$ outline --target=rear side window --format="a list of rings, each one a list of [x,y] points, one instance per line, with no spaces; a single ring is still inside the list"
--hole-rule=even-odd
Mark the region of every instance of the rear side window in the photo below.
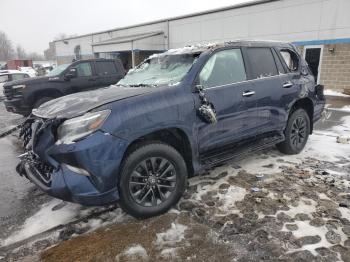
[[[279,74],[276,65],[273,55],[270,48],[263,48],[257,47],[259,48],[249,48],[247,49],[247,53],[250,63],[252,67],[252,78],[255,79],[278,75]]]
[[[281,50],[280,53],[283,58],[283,59],[289,70],[293,72],[298,70],[298,59],[297,55],[293,52],[289,50]]]
[[[117,70],[114,62],[110,61],[109,62],[105,61],[96,61],[96,68],[97,74],[101,76],[106,75],[117,74]]]
[[[205,65],[202,69],[199,75],[199,81],[201,85],[205,88],[224,85],[231,84],[239,82],[246,80],[246,74],[243,60],[240,48],[239,49],[226,50],[220,51],[211,56]]]
[[[75,66],[77,70],[77,74],[79,77],[90,76],[92,75],[92,71],[90,62],[82,62],[84,63],[80,63]]]

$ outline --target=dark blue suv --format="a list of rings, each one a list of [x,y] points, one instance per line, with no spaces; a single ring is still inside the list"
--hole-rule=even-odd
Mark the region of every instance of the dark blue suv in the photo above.
[[[306,63],[300,56],[294,46],[288,43],[248,41],[239,41],[219,44],[191,46],[151,56],[136,68],[130,71],[118,84],[98,90],[70,95],[47,102],[33,112],[23,126],[21,133],[27,152],[22,155],[17,171],[28,178],[43,190],[54,197],[87,205],[103,205],[118,201],[123,210],[136,217],[149,217],[165,212],[178,201],[186,188],[188,177],[201,173],[206,169],[247,153],[252,152],[274,145],[282,152],[288,154],[297,154],[303,149],[313,129],[313,125],[321,116],[325,103],[322,86],[317,85]]]

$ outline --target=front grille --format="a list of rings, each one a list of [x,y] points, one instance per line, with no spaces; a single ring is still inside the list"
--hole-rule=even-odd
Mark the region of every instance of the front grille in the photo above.
[[[51,187],[51,179],[52,173],[55,169],[50,165],[42,161],[36,156],[33,153],[29,152],[22,158],[21,164],[27,167],[27,171],[27,175],[34,176],[39,182],[47,187]],[[30,174],[28,174],[29,170]]]
[[[54,169],[51,165],[41,160],[33,151],[33,143],[35,143],[35,138],[39,135],[41,128],[45,126],[45,122],[41,119],[34,119],[30,118],[23,124],[20,133],[20,138],[22,139],[24,147],[27,151],[21,158],[21,165],[27,168],[31,175],[35,177],[39,182],[47,187],[51,186],[51,175]]]
[[[5,86],[3,90],[4,96],[9,100],[11,100],[13,98],[14,92],[13,87],[11,86]]]
[[[23,142],[25,149],[31,140],[32,136],[32,123],[35,121],[27,120],[22,126],[21,130],[19,135]]]

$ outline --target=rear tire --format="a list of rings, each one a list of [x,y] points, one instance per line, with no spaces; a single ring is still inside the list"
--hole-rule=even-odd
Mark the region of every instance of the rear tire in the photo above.
[[[277,145],[278,150],[285,154],[291,155],[293,154],[297,154],[301,152],[305,146],[309,136],[310,132],[310,119],[307,113],[304,109],[298,109],[292,113],[289,117],[286,128],[284,132],[285,136],[285,140]]]
[[[128,155],[123,163],[118,186],[120,197],[119,203],[122,209],[127,213],[138,218],[146,218],[162,214],[166,212],[174,205],[178,202],[185,190],[187,183],[187,168],[184,160],[180,153],[174,148],[166,144],[159,142],[154,142],[139,147]]]

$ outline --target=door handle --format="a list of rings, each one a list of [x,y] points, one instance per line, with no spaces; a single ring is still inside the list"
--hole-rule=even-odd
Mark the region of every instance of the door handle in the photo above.
[[[255,94],[255,91],[246,91],[244,92],[243,92],[242,96],[245,97],[249,97]]]
[[[290,81],[287,82],[283,84],[283,88],[289,88],[293,86],[293,83]]]

